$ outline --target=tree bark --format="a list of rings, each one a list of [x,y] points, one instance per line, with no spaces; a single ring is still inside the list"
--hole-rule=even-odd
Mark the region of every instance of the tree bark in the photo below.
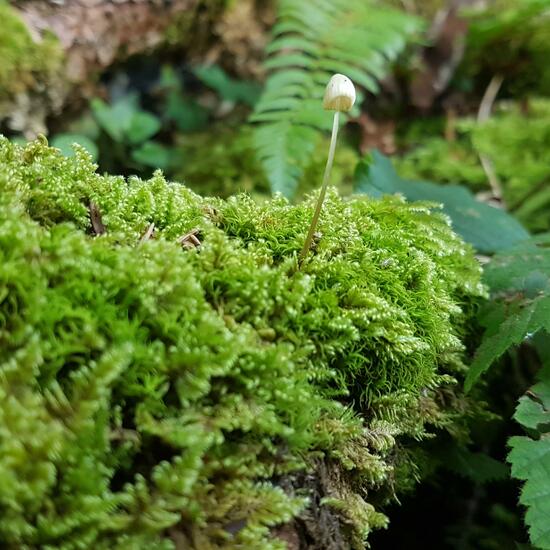
[[[256,75],[267,37],[265,31],[271,21],[271,12],[266,16],[266,7],[272,3],[243,0],[228,8],[224,0],[19,0],[11,3],[34,42],[39,45],[47,34],[56,36],[64,62],[54,76],[37,74],[35,80],[25,91],[0,104],[0,123],[13,130],[20,131],[31,137],[45,130],[45,120],[48,116],[59,114],[68,101],[93,95],[99,75],[114,64],[123,61],[136,54],[146,54],[165,46],[178,47],[184,53],[209,62],[220,61],[226,52],[235,59],[234,67],[243,74]],[[243,56],[250,62],[251,70],[244,68]]]
[[[46,31],[52,32],[58,39],[65,55],[66,60],[64,72],[67,79],[74,83],[85,81],[92,75],[112,65],[115,61],[122,60],[132,55],[152,50],[166,41],[166,31],[176,18],[187,12],[192,18],[193,11],[201,4],[200,0],[81,0],[62,1],[41,0],[30,0],[16,4],[20,15],[34,39],[38,42]]]

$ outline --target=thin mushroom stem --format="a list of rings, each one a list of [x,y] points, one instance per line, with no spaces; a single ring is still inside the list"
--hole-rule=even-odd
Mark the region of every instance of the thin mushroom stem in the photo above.
[[[335,111],[334,114],[333,125],[328,157],[324,172],[323,181],[313,217],[311,222],[307,236],[300,254],[299,261],[300,265],[304,261],[310,249],[325,197],[329,182],[334,158],[336,144],[339,125],[339,111]]]

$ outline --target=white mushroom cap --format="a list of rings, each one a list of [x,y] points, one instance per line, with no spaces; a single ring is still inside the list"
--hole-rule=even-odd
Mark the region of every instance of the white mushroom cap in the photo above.
[[[354,86],[351,80],[343,74],[334,74],[331,78],[326,88],[323,102],[323,106],[325,110],[345,111],[346,112],[350,110],[355,102],[356,94]]]

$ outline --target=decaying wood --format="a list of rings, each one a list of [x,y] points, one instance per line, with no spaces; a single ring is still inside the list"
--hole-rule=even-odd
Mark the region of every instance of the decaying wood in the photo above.
[[[375,120],[364,111],[358,117],[352,120],[359,126],[360,132],[360,138],[359,149],[362,155],[373,149],[377,149],[386,155],[390,155],[395,154],[397,149],[395,141],[395,135],[396,123],[392,120]]]
[[[91,75],[108,67],[117,61],[138,53],[153,49],[165,41],[165,31],[174,22],[174,18],[185,12],[192,12],[199,4],[201,0],[78,0],[62,1],[29,0],[16,4],[21,16],[25,22],[29,31],[37,42],[46,31],[51,32],[58,38],[66,57],[65,76],[70,82],[78,83],[87,80]]]
[[[310,502],[307,508],[293,522],[272,529],[273,536],[286,542],[289,550],[349,550],[351,547],[349,538],[350,534],[349,526],[345,525],[340,514],[329,506],[322,504],[323,498],[338,496],[337,486],[341,483],[340,474],[331,461],[319,461],[315,463],[315,469],[308,473],[303,473],[283,477],[279,483],[282,489],[289,494],[294,494],[297,489],[308,495]]]
[[[55,77],[43,82],[38,74],[37,84],[0,106],[0,122],[30,138],[47,131],[45,121],[48,116],[60,114],[67,104],[78,105],[81,98],[88,98],[98,93],[96,84],[101,74],[111,67],[137,54],[147,54],[169,45],[173,55],[180,49],[182,62],[216,62],[244,77],[258,76],[261,72],[261,61],[268,36],[267,30],[273,19],[273,3],[260,0],[241,0],[235,3],[228,3],[223,0],[19,0],[12,3],[36,44],[40,43],[44,36],[51,33],[58,39],[64,60],[62,68]]]
[[[424,48],[421,54],[420,67],[412,79],[410,86],[411,104],[423,111],[429,110],[435,100],[447,87],[456,69],[463,57],[465,46],[465,40],[468,27],[467,20],[460,15],[460,8],[464,5],[470,4],[472,0],[450,0],[447,6],[438,12],[428,33],[430,46]]]

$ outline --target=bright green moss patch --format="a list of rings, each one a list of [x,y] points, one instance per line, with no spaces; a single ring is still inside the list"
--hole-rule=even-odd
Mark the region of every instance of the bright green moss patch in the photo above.
[[[411,179],[427,179],[439,182],[466,184],[476,191],[490,188],[478,155],[483,154],[490,160],[502,187],[503,198],[507,207],[526,227],[535,232],[550,230],[550,219],[547,213],[550,202],[550,189],[547,184],[550,174],[550,101],[543,99],[533,99],[527,106],[504,102],[486,123],[478,124],[472,119],[462,119],[457,123],[458,140],[450,143],[441,137],[432,137],[420,143],[398,163],[398,171],[403,177]]]
[[[0,0],[0,19],[2,27],[0,34],[0,100],[34,87],[38,81],[47,83],[48,77],[54,74],[61,64],[62,56],[61,50],[57,41],[53,36],[46,34],[39,43],[35,42],[29,33],[25,25],[16,12],[5,0]]]
[[[357,548],[369,531],[387,522],[370,501],[386,487],[411,483],[394,477],[395,440],[402,436],[424,437],[428,425],[443,426],[453,413],[437,393],[463,371],[461,334],[468,312],[483,293],[473,253],[452,232],[445,217],[420,204],[409,205],[395,198],[343,200],[332,190],[324,208],[316,250],[299,272],[296,260],[310,220],[314,197],[294,207],[281,197],[259,204],[244,195],[226,200],[201,198],[181,185],[166,182],[160,173],[148,181],[99,175],[82,149],[70,160],[38,141],[21,148],[1,139],[0,148],[0,543],[9,548],[174,548],[177,540],[193,548],[285,548],[270,530],[304,511],[311,494],[299,479],[303,471],[317,472],[319,461],[330,465],[322,496]],[[99,212],[106,233],[96,236]]]

